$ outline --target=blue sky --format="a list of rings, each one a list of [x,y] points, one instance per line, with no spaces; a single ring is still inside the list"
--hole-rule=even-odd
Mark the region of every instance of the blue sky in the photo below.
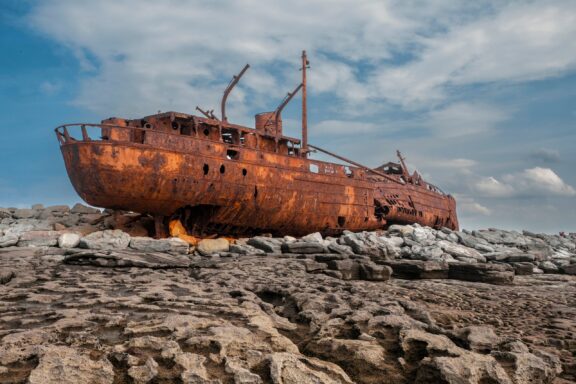
[[[112,115],[132,118],[168,110],[192,112],[196,105],[214,109],[230,77],[248,63],[252,66],[230,98],[229,120],[252,126],[254,113],[272,109],[299,83],[299,51],[306,49],[310,57],[309,94],[310,139],[313,143],[374,167],[393,158],[397,148],[408,158],[408,165],[457,198],[460,220],[464,228],[499,227],[547,232],[576,231],[576,150],[576,3],[572,1],[438,1],[347,0],[241,1],[127,0],[103,1],[53,0],[3,0],[0,4],[0,164],[0,206],[25,206],[37,202],[47,204],[73,203],[79,200],[67,177],[52,128],[65,122],[97,122]],[[297,97],[284,112],[285,132],[299,136],[299,101]]]

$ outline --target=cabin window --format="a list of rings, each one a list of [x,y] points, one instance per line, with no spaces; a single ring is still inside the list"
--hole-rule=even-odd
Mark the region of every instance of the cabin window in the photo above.
[[[203,171],[204,175],[207,175],[209,171],[209,167],[208,164],[204,164],[203,167]]]
[[[228,149],[227,152],[227,159],[232,160],[238,160],[239,158],[239,151]]]
[[[314,164],[310,164],[309,168],[310,172],[315,173],[319,173],[319,169],[318,165]]]
[[[353,177],[353,173],[350,167],[348,166],[344,166],[344,172],[347,177],[351,178]]]
[[[224,174],[225,172],[225,165],[221,165],[220,170],[220,174]]]
[[[247,171],[244,167],[242,170],[242,175],[245,176],[247,175]]]

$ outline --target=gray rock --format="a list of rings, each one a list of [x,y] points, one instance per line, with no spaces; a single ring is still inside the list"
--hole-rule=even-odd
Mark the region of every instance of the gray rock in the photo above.
[[[530,275],[534,273],[533,271],[535,266],[535,265],[529,262],[512,262],[514,263],[510,263],[514,269],[516,275]]]
[[[189,249],[189,244],[183,240],[178,238],[159,239],[155,239],[147,237],[131,237],[129,246],[130,248],[145,252],[163,252],[173,254],[187,254]]]
[[[247,242],[247,244],[252,246],[258,249],[260,249],[267,253],[281,253],[281,243],[277,242],[270,238],[257,236],[259,237],[250,238]]]
[[[74,213],[61,217],[63,218],[59,218],[55,221],[65,226],[66,227],[73,227],[78,225],[80,221],[80,214],[76,214]]]
[[[514,271],[511,266],[500,264],[485,264],[449,263],[449,278],[458,280],[478,282],[483,282],[493,284],[512,284],[514,277]]]
[[[262,250],[247,244],[230,244],[229,251],[233,253],[236,253],[242,255],[259,255],[266,254],[266,252]]]
[[[318,232],[314,232],[316,233],[309,234],[305,236],[304,236],[300,239],[304,242],[312,242],[323,243],[323,239],[322,235]]]
[[[9,234],[5,234],[5,235],[0,236],[0,248],[8,247],[10,246],[14,246],[18,243],[19,239],[18,235]]]
[[[322,243],[309,241],[305,242],[301,241],[296,241],[298,242],[283,243],[281,247],[283,253],[291,253],[312,254],[323,253],[327,251],[326,247]]]
[[[379,261],[380,264],[386,265],[392,268],[392,275],[395,277],[407,279],[444,279],[448,278],[449,265],[445,262],[410,260],[388,260],[386,261]]]
[[[36,216],[40,213],[36,210],[34,209],[16,209],[13,214],[13,217],[17,219],[28,219],[38,217]]]
[[[105,230],[92,233],[84,237],[82,237],[79,246],[82,248],[101,250],[111,249],[123,249],[127,248],[130,242],[130,236],[126,233],[120,230]]]
[[[58,245],[58,247],[63,248],[74,248],[78,246],[80,242],[80,235],[79,235],[75,233],[64,233],[59,236],[57,241]]]
[[[36,247],[41,247],[45,246],[52,247],[57,246],[58,242],[58,239],[62,232],[56,231],[29,231],[31,232],[26,232],[21,235],[18,242],[18,246],[23,247],[29,246]]]
[[[486,258],[481,254],[477,250],[460,245],[445,241],[442,240],[437,243],[437,246],[441,248],[445,252],[457,258],[463,258],[474,259],[478,262],[482,262],[482,263],[486,262]]]
[[[392,273],[392,269],[388,266],[383,265],[379,265],[372,262],[361,262],[359,268],[359,275],[360,279],[364,280],[373,281],[385,281],[389,280]]]
[[[331,241],[328,246],[328,250],[332,252],[344,255],[350,255],[354,254],[354,252],[350,246],[344,244],[340,244],[335,241]]]
[[[99,209],[91,207],[78,203],[74,205],[70,211],[71,213],[82,214],[96,214],[101,212]]]
[[[402,225],[394,224],[390,226],[387,229],[389,233],[398,233],[405,237],[409,235],[411,235],[415,228],[409,225]]]
[[[546,273],[558,273],[559,271],[559,267],[554,264],[553,262],[549,261],[543,261],[538,264],[539,268],[543,270]]]
[[[436,246],[426,246],[422,247],[412,247],[412,254],[411,259],[418,260],[429,260],[436,259],[440,258],[443,253],[444,253],[442,249]]]
[[[327,262],[329,270],[337,271],[341,273],[341,280],[358,280],[360,276],[360,270],[359,263],[353,260],[347,259],[343,260],[332,260]]]

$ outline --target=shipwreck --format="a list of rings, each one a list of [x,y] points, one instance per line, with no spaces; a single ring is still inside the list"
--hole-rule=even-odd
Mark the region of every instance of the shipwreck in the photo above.
[[[169,223],[178,220],[190,235],[214,234],[243,235],[270,233],[277,235],[302,235],[317,231],[327,234],[337,234],[345,230],[357,231],[381,229],[393,223],[416,223],[437,228],[458,229],[455,198],[424,180],[417,172],[409,173],[404,160],[398,151],[399,162],[390,162],[377,168],[368,167],[308,143],[307,130],[306,72],[309,63],[303,51],[301,65],[302,81],[274,111],[256,114],[254,128],[230,123],[226,114],[226,99],[250,65],[246,65],[230,82],[222,97],[220,116],[197,107],[201,116],[175,112],[160,113],[136,119],[108,118],[97,124],[79,123],[62,125],[55,129],[69,178],[80,197],[92,206],[149,214],[154,217],[156,236],[167,236]],[[282,110],[300,90],[302,97],[302,139],[284,136],[282,129]],[[309,156],[312,151],[319,151],[338,159],[341,163],[313,160]]]

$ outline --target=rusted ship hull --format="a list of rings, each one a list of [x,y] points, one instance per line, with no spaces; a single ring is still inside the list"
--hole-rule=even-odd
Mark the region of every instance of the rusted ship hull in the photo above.
[[[445,221],[441,224],[450,226],[446,219],[454,216],[455,206],[450,205],[450,201],[435,194],[418,191],[415,187],[370,179],[363,170],[355,168],[348,174],[343,166],[303,158],[263,152],[256,149],[242,148],[240,158],[230,159],[228,155],[231,146],[225,143],[193,137],[184,137],[168,133],[147,131],[144,138],[137,138],[139,130],[134,128],[97,126],[105,129],[112,140],[94,140],[86,133],[82,140],[61,135],[61,148],[69,177],[78,194],[89,204],[100,207],[135,211],[165,217],[181,214],[181,220],[186,220],[191,231],[201,233],[250,234],[265,232],[298,235],[319,231],[328,234],[338,233],[345,229],[356,231],[383,228],[387,222],[418,222],[424,225],[438,225],[438,217]],[[375,216],[375,201],[381,201],[389,210],[383,218]],[[411,198],[415,207],[406,204]]]
[[[374,170],[309,144],[307,138],[306,73],[309,63],[303,50],[301,67],[302,81],[273,111],[255,115],[255,129],[229,123],[226,113],[226,99],[250,65],[246,65],[225,89],[221,103],[221,115],[218,119],[213,112],[197,108],[205,117],[174,112],[160,113],[139,119],[109,118],[98,124],[67,124],[56,129],[67,171],[76,191],[89,204],[100,207],[133,211],[154,215],[157,236],[163,236],[169,220],[178,219],[189,234],[251,234],[268,232],[279,235],[301,235],[318,231],[328,234],[337,234],[346,229],[354,231],[379,229],[390,223],[418,223],[429,226],[459,229],[454,198],[424,181],[416,172],[410,176],[399,152],[400,164],[388,163]],[[302,93],[302,140],[283,136],[281,112],[300,89]],[[353,166],[318,161],[308,158],[312,147]],[[80,131],[74,137],[70,131],[72,127]]]

